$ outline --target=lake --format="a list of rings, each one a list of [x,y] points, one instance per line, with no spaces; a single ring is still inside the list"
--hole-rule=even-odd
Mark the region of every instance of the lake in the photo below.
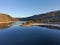
[[[5,27],[1,28],[0,29],[0,45],[60,45],[60,30],[58,29],[52,29],[38,26],[30,26],[26,27],[28,26],[24,27],[20,26],[22,22],[15,22],[17,23],[13,23],[10,27],[9,25]]]

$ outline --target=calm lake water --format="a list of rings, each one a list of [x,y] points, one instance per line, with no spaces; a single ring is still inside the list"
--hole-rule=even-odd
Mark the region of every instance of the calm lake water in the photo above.
[[[17,22],[13,24],[9,27],[8,26],[5,28],[1,28],[0,31],[0,45],[60,45],[60,30],[56,29],[44,28],[46,27],[33,26],[24,27],[20,26],[22,22]]]

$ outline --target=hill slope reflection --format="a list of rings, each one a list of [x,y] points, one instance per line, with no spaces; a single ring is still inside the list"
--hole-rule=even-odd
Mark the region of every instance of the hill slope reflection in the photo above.
[[[4,26],[7,26],[8,29],[5,29],[3,28],[3,30],[2,29],[0,29],[0,45],[58,45],[58,43],[60,43],[60,30],[56,30],[54,29],[53,31],[52,29],[44,28],[44,27],[38,27],[38,26],[28,26],[28,27],[22,27],[20,25],[21,22],[12,23],[12,24],[4,24]],[[2,26],[3,27],[3,25]],[[5,27],[5,28],[7,28]],[[11,26],[11,27],[10,26]],[[8,27],[9,27],[9,28]],[[60,45],[60,44],[59,44]]]
[[[8,27],[12,26],[13,23],[4,23],[0,24],[0,29],[10,28]]]
[[[40,27],[45,27],[51,29],[60,29],[60,27],[55,26],[45,25],[37,25]]]

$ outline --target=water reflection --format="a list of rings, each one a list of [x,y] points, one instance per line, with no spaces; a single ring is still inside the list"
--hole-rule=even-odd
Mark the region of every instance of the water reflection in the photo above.
[[[38,26],[28,26],[28,27],[22,27],[20,25],[21,22],[9,23],[8,24],[0,24],[0,28],[2,28],[3,29],[3,31],[2,30],[0,30],[0,45],[55,45],[55,44],[60,43],[60,31],[59,30],[51,30],[51,29],[43,28],[43,27],[38,27]],[[5,29],[5,28],[8,28],[8,29]],[[10,26],[11,26],[11,27]],[[10,28],[9,28],[10,27]]]
[[[8,27],[12,26],[13,23],[4,23],[0,24],[0,29],[10,28]]]
[[[52,29],[60,29],[60,27],[55,26],[45,25],[37,25],[40,27],[44,27]]]

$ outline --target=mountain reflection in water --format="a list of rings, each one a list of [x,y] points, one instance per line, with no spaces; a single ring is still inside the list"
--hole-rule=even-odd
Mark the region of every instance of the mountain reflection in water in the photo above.
[[[38,25],[39,27],[43,27],[51,29],[60,29],[60,27],[55,26],[45,25]]]
[[[22,24],[22,22],[9,23],[9,24],[0,24],[0,28],[2,28],[2,29],[0,29],[0,45],[58,45],[59,44],[60,45],[59,43],[60,43],[60,30],[56,30],[54,29],[53,31],[52,29],[44,28],[44,27],[39,27],[39,26],[28,26],[28,27],[22,27],[20,26]],[[2,27],[1,27],[2,26]],[[6,26],[6,27],[5,26]],[[6,29],[5,29],[6,28]]]
[[[21,25],[19,26],[23,27],[25,26],[21,26],[24,21],[20,21],[22,22],[18,22],[10,23],[0,23],[0,29],[3,29],[8,28],[12,26],[16,26]],[[51,29],[60,29],[60,27],[53,26],[47,25],[49,26],[45,25],[36,25],[40,27],[45,27]]]
[[[12,26],[13,23],[4,23],[0,24],[0,29],[10,28],[8,27]]]

